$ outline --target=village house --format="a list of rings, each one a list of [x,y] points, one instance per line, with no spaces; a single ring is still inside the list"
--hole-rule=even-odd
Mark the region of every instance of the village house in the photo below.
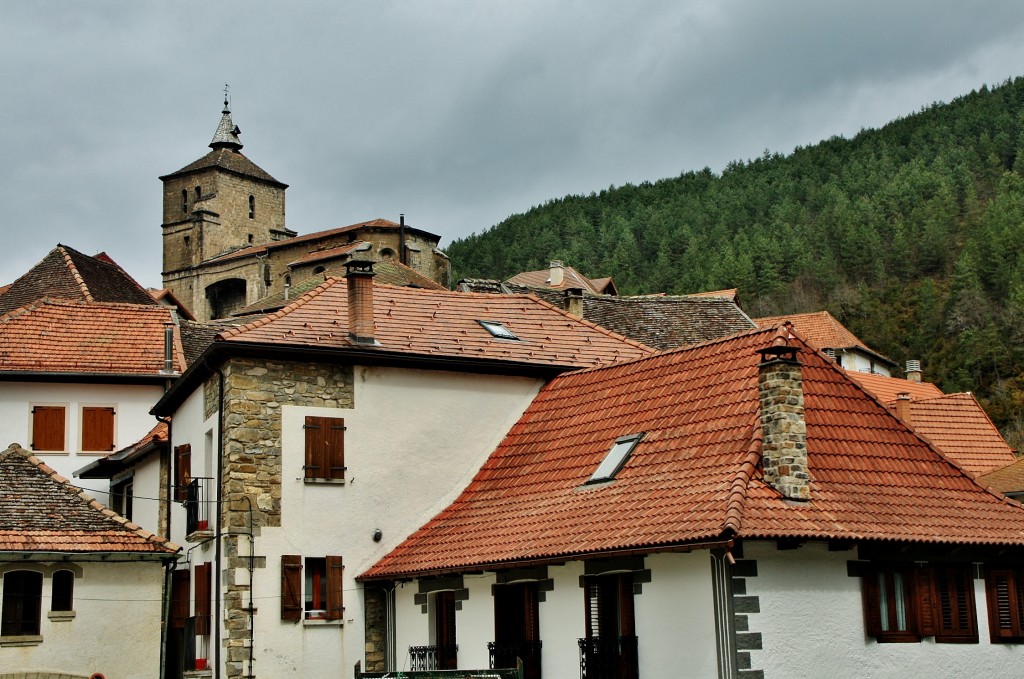
[[[1024,638],[1024,507],[984,487],[849,378],[849,374],[786,328],[770,327],[628,362],[561,375],[545,386],[458,498],[360,576],[368,604],[381,597],[388,603],[378,624],[368,615],[367,658],[384,656],[374,670],[505,667],[522,659],[529,677],[627,678],[676,676],[733,678],[960,676],[1017,677]]]
[[[175,311],[158,303],[106,255],[91,257],[61,244],[0,295],[0,432],[6,442],[15,442],[32,451],[63,476],[70,477],[76,469],[140,439],[155,423],[148,411],[185,367]],[[98,499],[107,504],[106,485],[93,489]]]
[[[811,346],[823,351],[839,365],[848,370],[890,376],[899,368],[897,363],[873,350],[836,319],[827,311],[814,312],[757,318],[753,321],[760,327],[775,327],[787,321],[792,323]]]
[[[384,599],[367,602],[355,579],[420,524],[452,500],[548,380],[562,372],[646,356],[652,350],[526,295],[484,295],[374,284],[371,262],[354,262],[345,279],[331,278],[279,311],[219,333],[154,408],[154,415],[170,419],[172,503],[170,537],[188,547],[172,587],[172,600],[192,613],[171,625],[166,671],[172,679],[178,669],[207,668],[218,676],[343,676],[373,660],[365,658],[364,611],[376,619],[383,615]],[[117,463],[93,466],[89,474],[119,473],[135,453],[126,452]],[[140,464],[155,465],[160,456],[139,457]],[[214,625],[201,624],[209,610]],[[158,487],[143,491],[155,498]]]
[[[160,676],[165,580],[180,548],[107,509],[62,477],[35,455],[14,444],[0,453],[0,577],[3,583],[0,610],[0,678],[67,679],[149,677]]]

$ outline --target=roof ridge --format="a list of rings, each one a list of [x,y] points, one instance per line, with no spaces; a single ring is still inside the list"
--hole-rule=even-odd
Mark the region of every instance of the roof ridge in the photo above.
[[[94,302],[95,300],[68,251],[70,248],[58,243],[57,248],[60,252],[69,270],[82,292],[88,302]]]
[[[11,444],[0,459],[5,459],[14,454],[19,455],[28,463],[34,466],[53,481],[61,486],[63,491],[82,500],[91,508],[98,511],[106,518],[148,542],[158,545],[170,552],[176,552],[180,550],[180,546],[145,529],[113,511],[105,506],[82,489],[76,486],[31,452],[16,444]]]
[[[233,338],[247,331],[260,327],[291,313],[298,308],[303,306],[323,292],[333,286],[339,279],[333,276],[328,276],[320,285],[308,291],[292,303],[278,310],[249,323],[232,328],[225,332],[218,333],[216,337],[225,340]]]

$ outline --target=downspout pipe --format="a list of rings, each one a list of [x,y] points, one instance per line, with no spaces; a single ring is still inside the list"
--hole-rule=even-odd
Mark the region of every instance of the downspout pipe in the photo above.
[[[217,515],[215,553],[215,590],[216,594],[214,598],[216,620],[214,645],[214,679],[219,679],[221,675],[221,639],[222,563],[222,533],[223,517],[222,513],[223,497],[223,475],[224,431],[225,415],[224,410],[225,400],[224,395],[225,377],[222,369],[217,366],[216,371],[218,378],[218,439],[217,448],[217,484],[216,515]]]

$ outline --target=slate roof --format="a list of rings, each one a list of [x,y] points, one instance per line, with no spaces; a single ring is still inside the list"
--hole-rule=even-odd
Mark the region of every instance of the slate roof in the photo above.
[[[976,475],[983,474],[1013,463],[1017,458],[972,393],[956,393],[930,399],[910,401],[910,425],[919,433],[924,435],[945,454],[969,472]]]
[[[126,555],[156,555],[171,559],[180,548],[116,514],[78,489],[33,455],[16,445],[0,453],[0,552],[51,552],[77,554],[100,553],[120,553]]]
[[[968,474],[915,434],[884,406],[852,382],[844,371],[796,337],[802,364],[811,498],[808,502],[788,502],[762,480],[757,350],[768,346],[777,331],[764,329],[624,363],[562,375],[547,384],[458,498],[360,577],[377,578],[469,570],[627,552],[681,548],[734,538],[776,538],[1024,546],[1024,507],[977,485]],[[618,437],[642,432],[646,434],[613,482],[585,484]]]
[[[910,395],[912,399],[929,399],[943,396],[943,392],[934,384],[927,382],[917,382],[900,378],[888,377],[883,375],[856,371],[848,371],[849,377],[859,384],[866,390],[874,395],[883,402],[893,402],[902,392]]]
[[[160,181],[209,169],[216,168],[271,184],[286,189],[287,185],[277,180],[244,155],[240,150],[229,147],[222,146],[213,149],[204,156],[172,173],[159,177]]]
[[[253,343],[286,346],[315,347],[319,349],[350,349],[354,347],[386,353],[411,354],[436,359],[442,357],[474,361],[494,361],[557,367],[586,367],[635,358],[652,352],[650,348],[588,322],[580,320],[534,297],[525,295],[488,295],[373,284],[377,348],[372,350],[349,340],[347,290],[345,279],[328,278],[323,284],[282,310],[241,327],[222,333],[222,341],[237,344]],[[479,320],[497,321],[513,332],[520,340],[497,339],[479,324]]]
[[[104,254],[91,257],[64,245],[58,245],[30,270],[12,283],[6,293],[0,296],[0,314],[6,313],[45,297],[92,302],[114,302],[156,306],[157,303],[143,287]]]
[[[125,304],[75,301],[45,298],[0,316],[0,372],[87,374],[158,377],[164,368],[164,325],[172,321],[171,310],[154,302],[150,305]],[[185,370],[184,354],[177,331],[175,331],[175,366],[180,372]]]

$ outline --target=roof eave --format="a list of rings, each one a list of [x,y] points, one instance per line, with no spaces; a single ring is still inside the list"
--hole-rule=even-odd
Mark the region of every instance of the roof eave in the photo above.
[[[181,374],[177,372],[171,373],[149,373],[81,372],[33,371],[4,370],[0,369],[0,381],[39,382],[105,383],[120,384],[146,384],[161,385],[170,380],[176,380]]]
[[[23,562],[54,561],[126,562],[133,561],[168,561],[178,558],[179,549],[175,551],[149,551],[145,552],[117,551],[90,552],[69,550],[65,551],[56,550],[48,551],[0,551],[0,562],[19,561]]]

